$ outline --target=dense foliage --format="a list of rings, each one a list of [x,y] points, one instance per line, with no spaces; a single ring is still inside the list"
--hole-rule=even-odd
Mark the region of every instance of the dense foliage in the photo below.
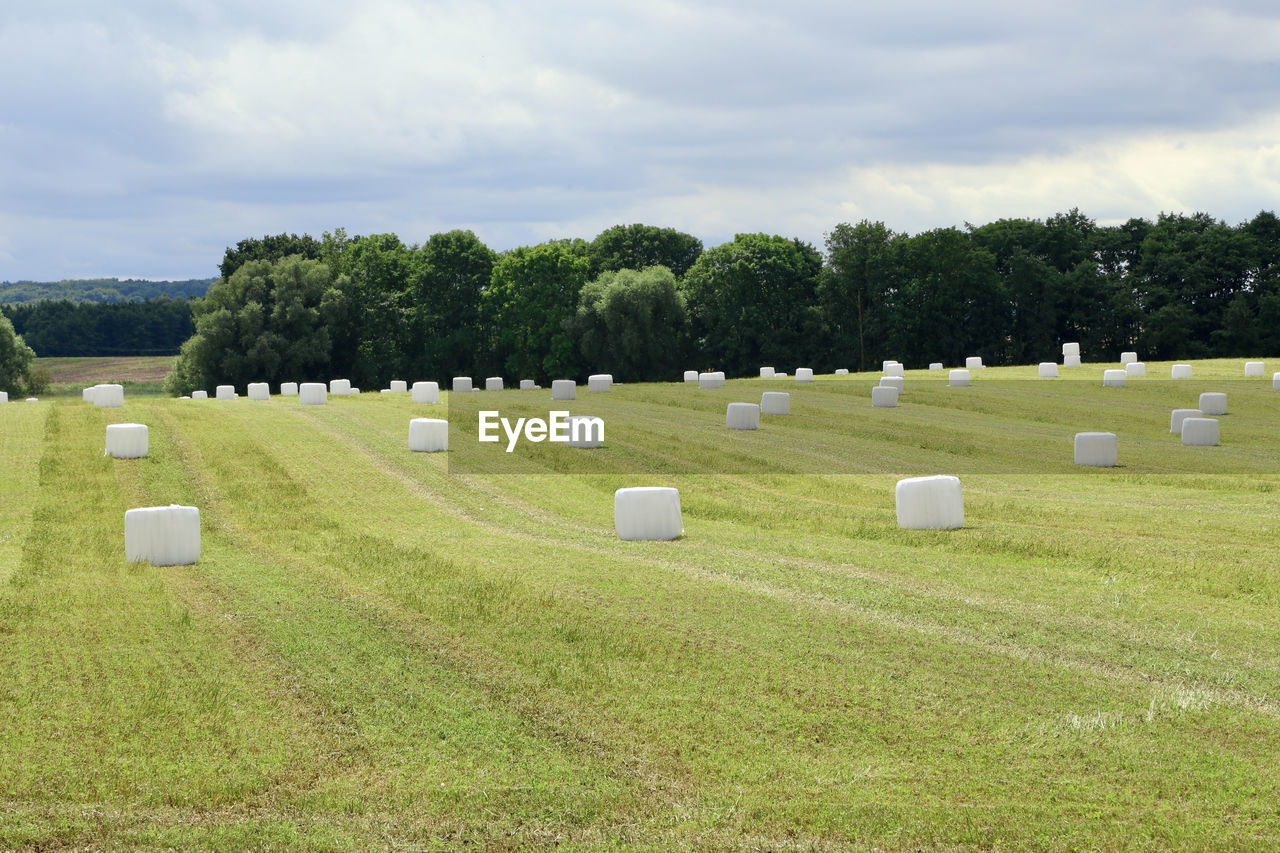
[[[32,281],[0,282],[0,303],[10,305],[48,300],[101,303],[150,300],[165,296],[181,300],[202,296],[216,279],[203,279],[172,281],[157,281],[109,278],[97,279],[65,280],[56,282],[36,282]]]
[[[345,276],[333,281],[326,264],[292,255],[277,261],[251,260],[239,266],[230,278],[218,281],[205,298],[192,302],[197,333],[183,344],[177,365],[166,381],[166,389],[178,394],[226,383],[243,387],[250,382],[278,382],[321,374],[333,360],[333,330],[345,327],[351,313],[344,289],[350,286]]]
[[[12,325],[4,313],[0,313],[0,390],[14,396],[37,390],[33,382],[32,363],[35,354],[20,335],[16,334]]]
[[[652,266],[640,271],[625,269],[604,273],[583,287],[571,329],[584,362],[595,370],[636,381],[662,381],[680,373],[683,368],[688,337],[688,318],[684,295],[679,291],[675,275],[666,266]]]
[[[342,228],[318,238],[288,234],[245,239],[225,252],[222,277],[194,307],[196,333],[184,346],[173,388],[185,390],[217,384],[347,377],[363,388],[383,387],[392,378],[449,380],[454,374],[547,380],[607,370],[621,381],[671,378],[684,369],[720,369],[732,375],[754,374],[759,366],[870,369],[888,357],[916,367],[978,355],[991,364],[1058,360],[1063,341],[1079,341],[1086,360],[1111,360],[1127,349],[1153,360],[1280,353],[1280,219],[1268,211],[1233,227],[1204,214],[1169,214],[1104,226],[1073,210],[1041,220],[1015,219],[907,235],[878,222],[840,223],[828,233],[822,250],[790,237],[756,233],[705,250],[697,238],[672,229],[638,224],[613,226],[590,241],[570,238],[495,253],[468,230],[437,233],[418,246],[389,233],[350,237]],[[155,300],[131,306],[37,306],[16,311],[30,341],[41,354],[100,354],[154,352],[174,346],[184,302]]]
[[[189,301],[161,297],[144,301],[104,303],[73,302],[67,300],[45,301],[6,307],[15,328],[40,356],[92,356],[171,355],[195,332]]]

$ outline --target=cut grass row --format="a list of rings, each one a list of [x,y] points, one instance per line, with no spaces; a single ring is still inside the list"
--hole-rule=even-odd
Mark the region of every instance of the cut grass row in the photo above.
[[[25,471],[22,489],[2,489],[0,554],[0,660],[10,677],[0,693],[0,845],[332,849],[379,846],[811,846],[1082,848],[1275,846],[1277,691],[1280,686],[1280,507],[1274,474],[1170,475],[1125,471],[965,476],[967,528],[944,534],[896,530],[891,491],[904,427],[879,438],[865,395],[833,400],[857,451],[822,439],[821,415],[769,425],[784,464],[788,439],[845,462],[878,447],[890,461],[881,473],[790,475],[752,471],[710,434],[672,449],[665,426],[640,439],[614,429],[609,441],[670,460],[661,482],[681,487],[687,536],[673,543],[622,543],[612,537],[612,489],[637,483],[628,474],[453,474],[444,455],[410,454],[403,443],[408,417],[446,412],[388,396],[330,401],[330,406],[137,400],[110,412],[67,402],[5,412],[4,470]],[[202,507],[205,555],[197,566],[163,569],[123,564],[120,527],[125,507],[171,502]],[[686,418],[666,387],[626,386],[588,404],[612,420]],[[1045,414],[995,388],[979,403],[997,412],[951,409],[988,427],[978,451],[996,459],[1020,420]],[[152,456],[135,464],[101,458],[102,424],[128,419],[151,425]],[[946,399],[893,412],[920,430],[945,430]],[[1239,429],[1269,413],[1240,398]],[[1256,441],[1278,454],[1274,415]],[[688,404],[723,413],[724,396]]]

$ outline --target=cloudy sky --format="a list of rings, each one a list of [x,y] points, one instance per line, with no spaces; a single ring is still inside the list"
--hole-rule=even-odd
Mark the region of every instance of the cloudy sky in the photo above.
[[[1076,206],[1103,224],[1168,211],[1206,211],[1232,224],[1280,206],[1280,8],[1270,0],[1227,2],[1077,2],[1046,9],[1024,0],[905,0],[901,2],[592,2],[249,0],[52,0],[3,6],[0,23],[0,280],[100,277],[212,277],[225,247],[245,237],[280,232],[393,232],[412,243],[444,229],[470,228],[496,250],[569,235],[589,238],[612,224],[639,222],[685,229],[712,246],[743,230],[778,233],[818,243],[836,222],[872,219],[906,232],[1006,217],[1045,217]]]

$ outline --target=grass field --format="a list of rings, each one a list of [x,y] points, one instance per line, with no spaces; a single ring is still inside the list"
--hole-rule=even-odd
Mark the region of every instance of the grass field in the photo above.
[[[985,368],[970,389],[947,389],[937,375],[910,370],[900,409],[871,409],[868,374],[792,387],[792,416],[768,418],[758,434],[724,430],[724,403],[759,398],[755,379],[704,392],[682,385],[624,385],[569,405],[607,419],[606,449],[582,452],[539,444],[509,473],[463,472],[462,423],[449,454],[410,454],[405,445],[409,417],[445,417],[448,407],[413,405],[407,395],[365,394],[307,408],[292,400],[183,401],[137,396],[113,411],[66,399],[0,408],[0,848],[410,850],[552,847],[567,849],[1276,849],[1280,834],[1280,394],[1230,361],[1196,363],[1194,381],[1130,380],[1127,389],[1101,389],[1099,364],[1080,369],[1088,384],[1033,380],[1035,368]],[[204,555],[195,566],[160,568],[123,561],[123,511],[174,502],[201,508]],[[898,477],[963,471],[966,526],[953,532],[898,530],[892,489]],[[630,484],[679,486],[686,534],[672,543],[619,542],[612,531],[613,490]],[[1220,448],[1181,448],[1167,415],[1207,389],[1229,392]],[[1098,428],[1118,432],[1122,468],[1085,470],[1071,464],[1071,434]],[[150,457],[116,461],[102,455],[104,424],[133,421],[150,425]],[[548,391],[489,394],[499,408],[551,408]],[[588,471],[558,474],[565,453],[591,454]]]

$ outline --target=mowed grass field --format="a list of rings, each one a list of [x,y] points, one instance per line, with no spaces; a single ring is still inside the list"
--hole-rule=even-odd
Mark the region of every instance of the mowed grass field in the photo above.
[[[1195,363],[1196,379],[1171,383],[1164,363],[1122,389],[1101,388],[1101,364],[1071,372],[1090,382],[1034,380],[1035,368],[985,368],[970,389],[946,389],[944,375],[910,370],[900,409],[871,409],[868,374],[792,387],[792,415],[766,418],[756,434],[724,430],[725,403],[757,400],[762,383],[742,379],[714,392],[683,385],[624,385],[564,407],[606,418],[606,447],[592,452],[539,444],[508,474],[454,470],[464,423],[449,454],[411,454],[405,441],[410,417],[447,417],[449,406],[414,405],[407,395],[366,394],[305,408],[294,399],[184,401],[142,396],[110,410],[68,399],[0,407],[0,848],[367,849],[1273,849],[1280,845],[1280,394],[1232,361]],[[123,511],[173,502],[201,508],[204,555],[194,566],[161,568],[124,562]],[[955,532],[898,530],[892,488],[899,477],[962,472],[967,524]],[[686,535],[672,542],[620,542],[613,533],[613,491],[630,484],[679,486]],[[1220,448],[1184,448],[1168,430],[1168,413],[1215,389],[1229,392]],[[1121,468],[1088,470],[1071,464],[1071,435],[1084,429],[1118,432]],[[103,457],[105,423],[147,423],[151,455],[139,461]],[[483,394],[498,409],[552,409],[547,391]],[[558,473],[568,453],[590,454],[595,473]]]

